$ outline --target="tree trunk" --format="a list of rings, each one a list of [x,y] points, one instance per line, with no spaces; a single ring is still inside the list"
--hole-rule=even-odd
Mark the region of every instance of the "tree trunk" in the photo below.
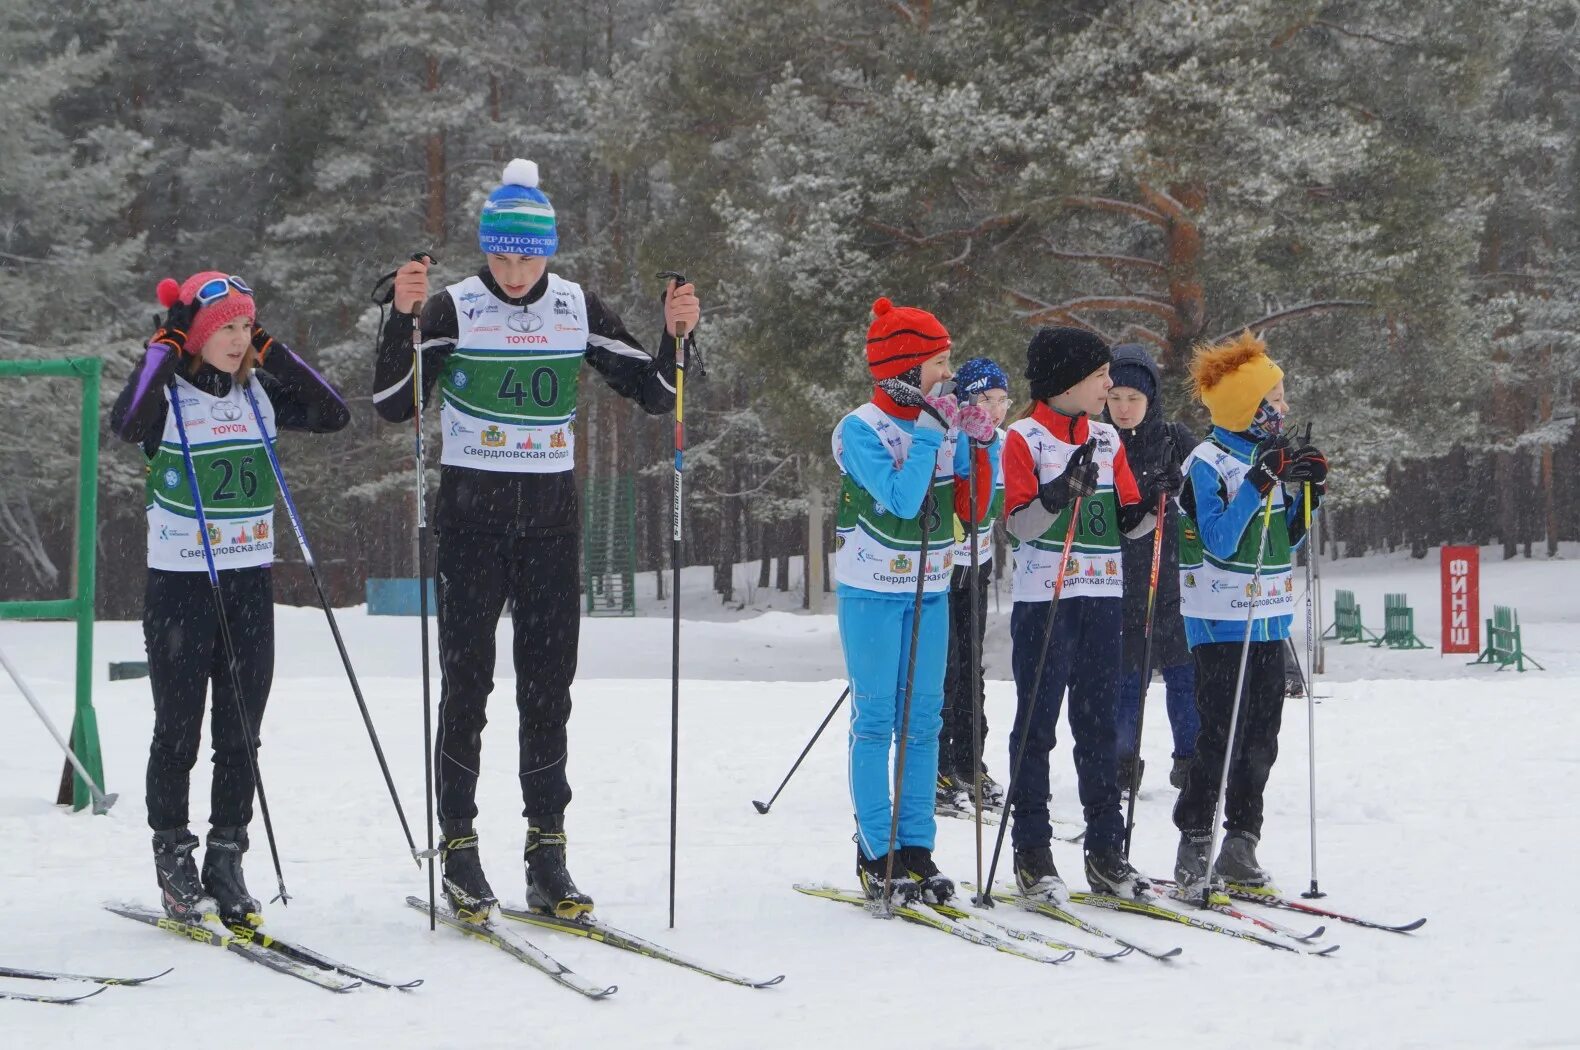
[[[806,531],[805,590],[804,608],[813,613],[821,613],[824,607],[825,575],[823,536],[823,528],[825,513],[825,502],[820,479],[808,470]]]
[[[424,229],[433,245],[438,246],[445,243],[446,191],[445,142],[443,131],[435,131],[428,136],[426,144],[426,164],[427,188]],[[439,63],[437,57],[430,55],[427,62],[426,92],[437,93],[439,86]]]

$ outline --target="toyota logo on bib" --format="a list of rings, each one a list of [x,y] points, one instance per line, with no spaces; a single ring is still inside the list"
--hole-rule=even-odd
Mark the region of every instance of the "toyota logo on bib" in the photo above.
[[[232,402],[216,400],[213,404],[211,413],[215,419],[228,422],[239,420],[242,414],[240,406]]]
[[[538,331],[543,326],[543,319],[529,311],[521,310],[509,316],[506,321],[507,327],[516,332],[523,333],[530,333]]]

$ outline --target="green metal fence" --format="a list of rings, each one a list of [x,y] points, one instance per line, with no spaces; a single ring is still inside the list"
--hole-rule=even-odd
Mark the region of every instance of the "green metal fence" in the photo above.
[[[588,477],[583,495],[584,519],[582,552],[583,564],[583,587],[588,616],[632,616],[636,615],[635,590],[636,535],[634,477],[626,474],[610,478]]]
[[[62,600],[0,601],[0,620],[74,620],[76,625],[75,710],[71,735],[72,748],[86,769],[105,789],[96,717],[92,701],[92,662],[95,609],[95,569],[99,427],[99,397],[101,362],[98,358],[77,358],[47,361],[0,361],[0,377],[41,377],[74,378],[82,381],[74,553],[70,597]],[[78,811],[92,803],[87,786],[73,772],[71,803]]]

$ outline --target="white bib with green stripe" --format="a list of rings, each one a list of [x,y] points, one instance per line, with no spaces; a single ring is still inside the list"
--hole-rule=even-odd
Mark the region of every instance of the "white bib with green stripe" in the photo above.
[[[208,530],[208,537],[216,569],[266,566],[272,563],[274,505],[277,488],[260,432],[244,393],[235,384],[223,398],[207,394],[178,377],[164,393],[166,398],[178,397]],[[148,566],[153,569],[203,572],[207,566],[174,410],[168,411],[159,449],[149,463],[145,490],[148,531]],[[274,413],[267,395],[258,384],[250,384],[269,434],[274,432]]]
[[[835,461],[840,465],[842,480],[836,524],[835,551],[835,578],[838,583],[866,590],[890,593],[915,593],[923,525],[917,518],[900,518],[859,485],[844,469],[841,434],[846,420],[854,419],[871,428],[887,447],[897,468],[905,463],[912,445],[912,436],[870,401],[846,416],[835,429],[832,442]],[[924,592],[946,592],[954,562],[953,519],[953,485],[955,434],[952,430],[943,440],[936,459],[932,488],[936,509],[927,523],[928,547],[925,570]]]
[[[995,472],[989,505],[985,508],[977,508],[982,519],[976,531],[978,567],[992,563],[994,549],[993,536],[993,525],[1002,514],[1004,503],[1004,489],[1002,463],[1001,459]],[[964,522],[956,515],[955,522],[956,541],[954,552],[954,559],[957,565],[970,566],[971,542],[967,536]],[[1002,442],[1006,432],[1001,428],[996,431],[997,439]]]
[[[1121,538],[1114,478],[1114,462],[1121,444],[1117,431],[1107,424],[1089,420],[1089,436],[1096,442],[1092,461],[1098,466],[1098,488],[1093,495],[1080,500],[1079,517],[1065,564],[1061,597],[1123,597]],[[1050,601],[1053,596],[1059,561],[1073,506],[1060,512],[1043,535],[1029,542],[1021,542],[1011,534],[1011,549],[1014,555],[1013,596],[1015,601]],[[1011,424],[1009,431],[1021,433],[1033,457],[1039,486],[1062,475],[1071,456],[1080,446],[1058,439],[1033,417],[1026,417]]]
[[[1253,582],[1264,513],[1262,506],[1242,534],[1238,549],[1229,559],[1220,559],[1205,550],[1196,523],[1182,511],[1180,518],[1180,544],[1179,563],[1182,615],[1207,620],[1245,621],[1249,610],[1251,620],[1292,614],[1295,604],[1291,549],[1285,516],[1286,510],[1283,485],[1274,485],[1271,523],[1262,557],[1263,568],[1260,577]],[[1188,476],[1195,462],[1210,465],[1221,480],[1226,503],[1233,501],[1251,467],[1210,440],[1198,446],[1182,465],[1182,472]],[[1198,502],[1210,495],[1196,492]]]
[[[579,286],[549,273],[547,289],[537,302],[517,307],[494,296],[480,277],[475,275],[447,289],[456,307],[458,339],[441,373],[442,464],[501,472],[546,473],[569,471],[574,467],[574,430],[580,369],[589,339],[585,298]]]

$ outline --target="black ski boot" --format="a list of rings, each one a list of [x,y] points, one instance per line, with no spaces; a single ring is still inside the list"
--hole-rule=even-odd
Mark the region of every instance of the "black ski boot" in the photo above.
[[[163,909],[171,918],[186,922],[201,921],[202,911],[201,904],[204,894],[194,855],[199,839],[184,827],[160,831],[153,833],[153,850]]]
[[[446,898],[455,914],[465,922],[485,923],[497,900],[484,874],[480,860],[477,836],[469,820],[442,823],[440,854],[443,888]]]
[[[1174,876],[1178,893],[1189,899],[1200,899],[1204,891],[1208,888],[1211,839],[1210,831],[1182,832],[1177,852]],[[1221,889],[1220,880],[1214,879],[1213,892]]]
[[[1069,902],[1069,891],[1054,865],[1050,847],[1044,847],[1026,850],[1016,850],[1013,857],[1016,884],[1021,895],[1034,899],[1048,902],[1062,907]]]
[[[892,880],[886,881],[885,876],[889,868],[889,854],[884,854],[874,859],[866,859],[858,844],[857,857],[857,874],[864,893],[872,901],[883,899],[886,893],[894,906],[904,906],[912,904],[918,900],[923,892],[920,883],[912,879],[899,851],[895,851],[892,869]]]
[[[935,780],[935,807],[957,811],[972,808],[968,793],[969,787],[964,780],[951,772],[940,769]]]
[[[529,821],[524,857],[526,865],[527,901],[529,909],[567,919],[577,919],[593,910],[593,899],[577,889],[566,866],[566,839],[562,816],[541,819],[535,826]]]
[[[1259,864],[1255,852],[1259,839],[1245,832],[1230,831],[1225,839],[1214,868],[1214,874],[1224,882],[1247,889],[1274,892],[1272,876]]]
[[[1187,782],[1188,773],[1192,760],[1190,756],[1175,756],[1172,760],[1172,764],[1169,776],[1170,785],[1177,790],[1183,790]]]
[[[901,864],[920,889],[922,900],[930,904],[942,904],[954,897],[956,888],[953,882],[940,872],[933,860],[931,850],[918,846],[906,846],[899,849],[896,854],[897,869]]]
[[[1085,871],[1092,892],[1128,899],[1138,899],[1146,897],[1152,885],[1132,866],[1123,852],[1115,848],[1085,851]]]
[[[249,894],[243,878],[242,858],[249,846],[246,827],[214,827],[208,832],[202,871],[202,882],[205,892],[214,900],[220,920],[228,926],[234,924],[256,927],[262,923],[261,904]]]
[[[1002,810],[1005,803],[1005,789],[988,772],[984,765],[978,768],[981,781],[983,807]],[[968,790],[973,790],[975,785],[968,785]]]

